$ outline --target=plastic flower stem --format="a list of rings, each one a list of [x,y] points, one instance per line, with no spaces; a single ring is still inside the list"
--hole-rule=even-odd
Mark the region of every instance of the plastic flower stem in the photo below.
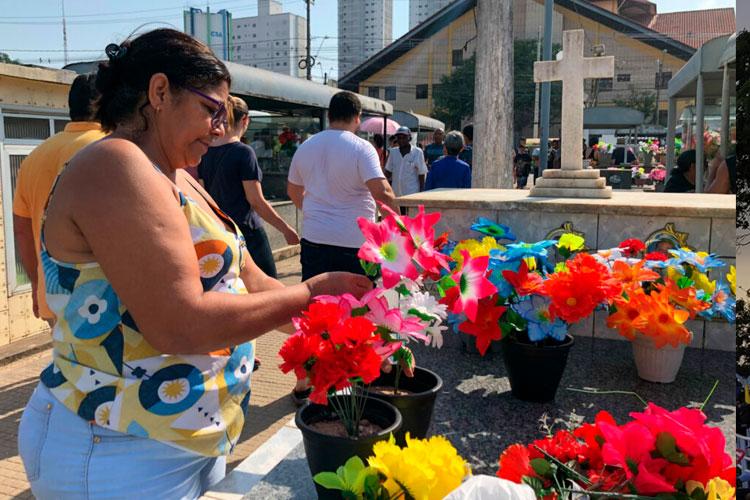
[[[582,389],[573,388],[567,388],[565,389],[576,392],[580,392],[590,394],[614,394],[631,395],[637,397],[644,406],[648,406],[648,402],[638,394],[632,391],[610,390]]]
[[[703,410],[708,403],[718,386],[719,382],[718,378],[714,384],[711,390],[700,407],[700,410],[703,411]]]
[[[588,486],[592,484],[590,480],[556,458],[541,448],[535,445],[533,445],[535,449],[542,453],[546,457],[572,476],[579,481]]]
[[[394,385],[394,395],[398,395],[399,391],[400,379],[402,372],[402,368],[400,364],[397,364],[395,368],[396,372],[395,374]]]

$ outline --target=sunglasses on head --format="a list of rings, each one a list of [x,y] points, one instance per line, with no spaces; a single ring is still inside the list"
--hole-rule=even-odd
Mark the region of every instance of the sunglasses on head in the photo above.
[[[208,100],[218,107],[213,112],[211,116],[211,128],[217,128],[220,126],[226,126],[227,112],[225,103],[207,95],[192,87],[186,87],[187,90],[195,94]]]

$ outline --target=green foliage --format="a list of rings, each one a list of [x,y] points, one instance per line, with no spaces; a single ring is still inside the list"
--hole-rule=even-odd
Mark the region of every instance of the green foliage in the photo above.
[[[629,95],[625,98],[614,99],[614,103],[618,106],[632,108],[643,112],[645,117],[645,123],[651,123],[651,122],[656,111],[656,96],[654,92],[644,91],[638,90],[637,86],[631,85],[629,87]]]
[[[13,59],[5,53],[4,52],[0,52],[0,63],[17,64],[21,64],[20,60]]]
[[[336,472],[320,472],[313,477],[314,481],[325,488],[341,491],[341,498],[355,500],[378,500],[388,497],[387,491],[381,485],[378,473],[374,468],[365,466],[360,457],[354,456],[347,460],[344,466],[340,466]]]
[[[440,83],[433,90],[434,105],[433,116],[446,123],[448,129],[459,129],[462,121],[474,115],[474,89],[476,58],[472,55],[450,74],[442,77]],[[533,81],[533,64],[536,60],[537,48],[537,40],[516,40],[514,44],[514,130],[518,136],[523,128],[533,123],[535,95],[535,85]],[[559,122],[561,102],[561,83],[555,81],[552,85],[551,102],[551,123]],[[561,49],[557,44],[553,49],[553,54]]]

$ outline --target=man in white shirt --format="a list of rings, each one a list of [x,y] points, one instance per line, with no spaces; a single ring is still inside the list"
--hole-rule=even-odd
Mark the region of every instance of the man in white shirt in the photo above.
[[[400,127],[395,134],[399,146],[390,149],[388,159],[385,166],[386,175],[391,183],[396,196],[402,196],[419,192],[424,190],[425,179],[428,171],[422,150],[414,147],[410,144],[411,132],[408,127]]]
[[[332,97],[328,110],[329,128],[311,137],[299,146],[292,160],[288,177],[288,196],[303,213],[303,224],[301,250],[302,280],[306,280],[316,275],[331,271],[347,271],[364,275],[356,253],[364,240],[356,221],[360,216],[375,221],[377,200],[395,209],[393,190],[383,176],[377,152],[371,143],[353,134],[360,126],[361,103],[355,94],[343,90]]]

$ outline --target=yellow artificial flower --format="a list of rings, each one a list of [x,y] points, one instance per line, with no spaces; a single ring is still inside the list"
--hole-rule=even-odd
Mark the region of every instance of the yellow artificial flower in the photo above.
[[[407,445],[402,449],[397,446],[392,436],[387,442],[383,441],[376,443],[373,448],[374,456],[368,458],[368,463],[386,478],[384,485],[391,497],[398,497],[403,493],[402,488],[406,490],[410,496],[417,500],[441,499],[459,486],[464,478],[471,473],[469,467],[448,440],[441,436],[434,436],[426,440],[413,439],[407,434],[406,439]]]
[[[579,250],[581,250],[584,246],[585,241],[583,237],[572,233],[564,233],[559,239],[557,245],[560,248],[565,248],[572,252]]]
[[[735,489],[730,483],[723,479],[718,477],[714,477],[704,486],[700,482],[692,480],[687,481],[686,486],[686,490],[689,495],[697,488],[699,488],[705,492],[707,500],[729,500],[735,498]]]
[[[505,247],[501,245],[491,236],[486,236],[481,241],[474,239],[464,240],[459,243],[454,249],[451,256],[457,263],[456,271],[462,269],[463,263],[463,257],[461,253],[462,250],[467,250],[472,258],[489,255],[491,249],[496,249],[504,251]]]
[[[716,287],[716,281],[710,281],[707,274],[698,272],[697,270],[694,270],[690,278],[694,281],[694,287],[698,290],[704,290],[708,296],[712,296]],[[678,271],[676,267],[667,267],[667,277],[674,282],[677,283],[684,275]]]
[[[726,278],[730,286],[730,291],[731,289],[732,294],[736,295],[736,270],[735,266],[730,266],[730,271],[726,276]]]

